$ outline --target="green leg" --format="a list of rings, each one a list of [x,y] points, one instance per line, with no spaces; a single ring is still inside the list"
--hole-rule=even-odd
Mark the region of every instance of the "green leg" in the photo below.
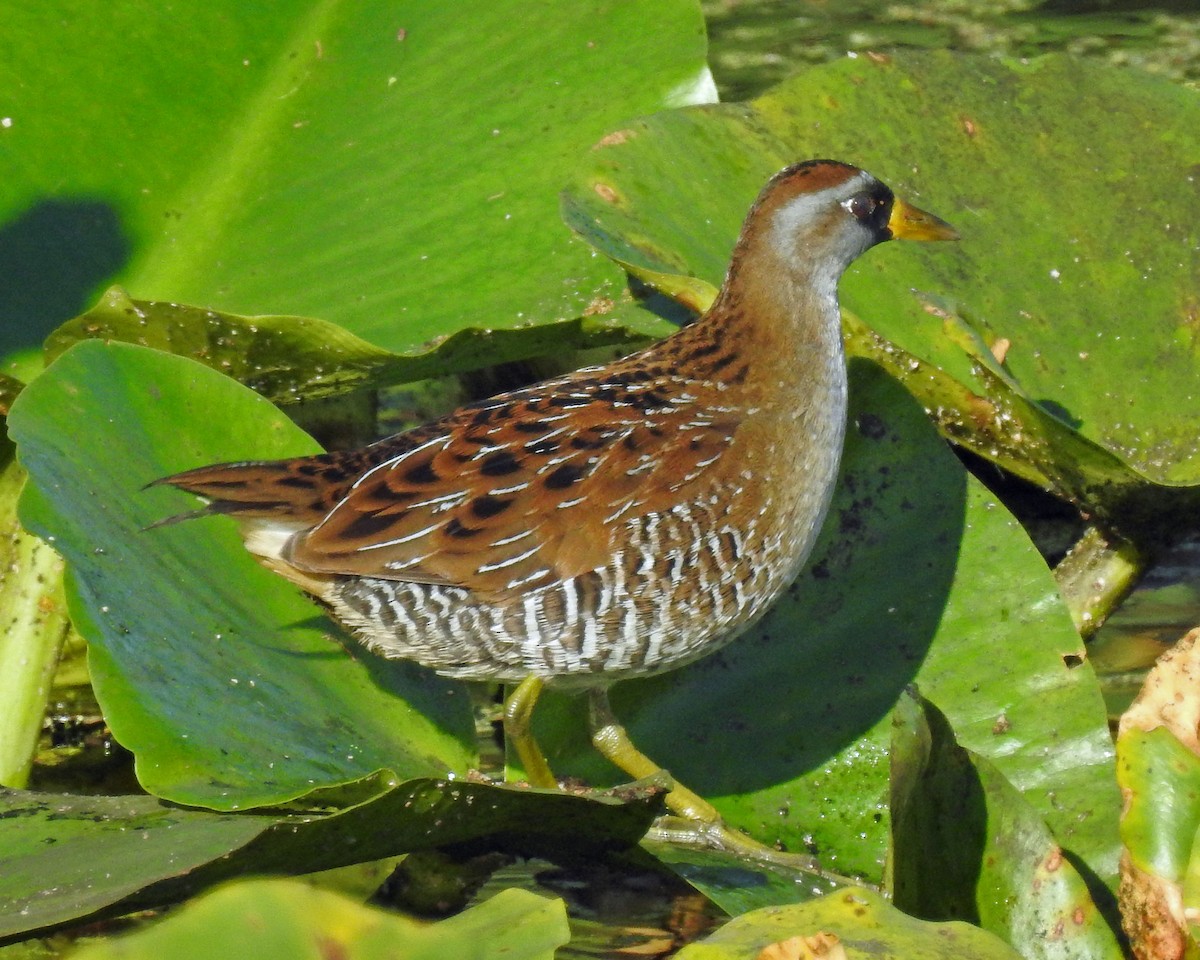
[[[662,772],[662,768],[635,747],[624,728],[612,713],[606,688],[595,688],[589,693],[589,724],[593,746],[608,760],[635,779],[647,778]],[[666,805],[671,812],[688,820],[704,823],[720,823],[719,813],[704,799],[676,781],[666,798]]]
[[[784,854],[726,826],[717,810],[699,795],[675,781],[665,800],[667,809],[687,823],[680,829],[668,826],[659,836],[684,843],[718,848],[739,856],[809,870],[816,868],[812,857]],[[598,687],[589,693],[589,723],[593,745],[609,761],[636,779],[642,779],[662,772],[662,768],[635,747],[623,727],[612,712],[606,689]]]
[[[530,675],[517,686],[505,701],[504,726],[506,735],[512,744],[531,786],[555,789],[559,786],[532,732],[531,721],[533,710],[544,687],[544,682],[541,678]]]

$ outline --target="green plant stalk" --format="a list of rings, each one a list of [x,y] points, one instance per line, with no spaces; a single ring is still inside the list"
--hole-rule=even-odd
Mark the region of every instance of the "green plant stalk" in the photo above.
[[[7,461],[0,475],[0,609],[5,613],[0,628],[0,785],[17,789],[26,786],[44,715],[46,699],[69,622],[61,590],[62,560],[52,548],[20,527],[16,514],[17,498],[26,476],[11,455],[13,449],[8,444]]]
[[[1075,626],[1084,639],[1090,638],[1125,598],[1145,570],[1148,560],[1132,543],[1111,536],[1092,525],[1055,569],[1054,574]]]

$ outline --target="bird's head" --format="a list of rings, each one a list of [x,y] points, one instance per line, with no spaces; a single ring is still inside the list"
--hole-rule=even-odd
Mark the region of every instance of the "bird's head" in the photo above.
[[[897,198],[889,188],[866,171],[838,161],[811,160],[789,166],[773,177],[762,191],[747,221],[746,232],[759,233],[783,260],[794,264],[823,267],[837,276],[858,256],[877,243],[892,239],[909,239],[925,241],[958,239],[958,233],[945,221]]]

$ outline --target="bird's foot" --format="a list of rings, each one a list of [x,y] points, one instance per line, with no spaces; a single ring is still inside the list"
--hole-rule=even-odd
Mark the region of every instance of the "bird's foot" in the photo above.
[[[804,854],[791,853],[762,843],[726,824],[714,806],[702,797],[671,777],[672,784],[664,801],[671,815],[661,818],[649,834],[648,839],[697,848],[714,850],[771,867],[817,874],[830,882],[848,884],[855,882],[823,869],[814,857]],[[589,718],[593,744],[600,753],[625,772],[639,779],[664,774],[662,768],[635,747],[623,727],[612,712],[605,689],[591,691],[589,703]]]

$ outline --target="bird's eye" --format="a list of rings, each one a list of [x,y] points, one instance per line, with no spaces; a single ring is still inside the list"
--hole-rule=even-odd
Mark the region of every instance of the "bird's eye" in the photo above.
[[[880,202],[867,193],[859,193],[846,200],[843,205],[851,214],[861,221],[869,220]]]

